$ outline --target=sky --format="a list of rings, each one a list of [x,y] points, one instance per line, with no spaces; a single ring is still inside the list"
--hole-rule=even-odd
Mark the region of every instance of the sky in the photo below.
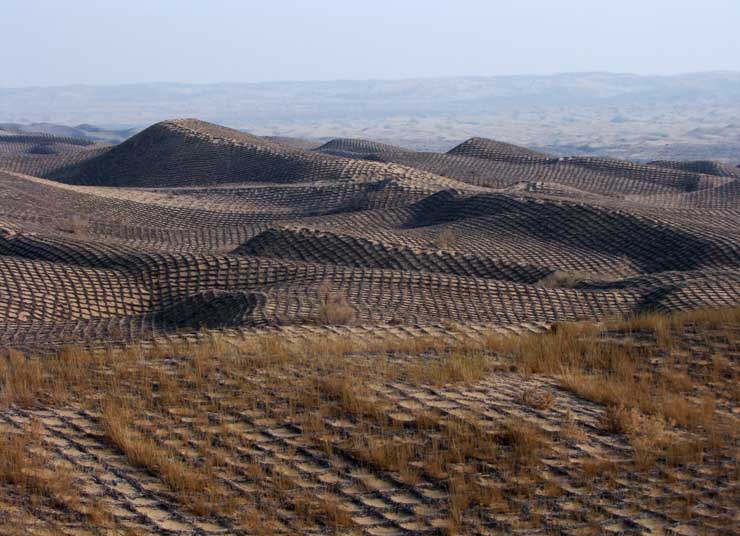
[[[740,69],[740,0],[248,0],[0,0],[0,87],[52,86],[76,84],[116,84],[166,81],[191,83],[252,82],[289,80],[386,79],[461,76],[484,76],[599,71],[658,74]]]

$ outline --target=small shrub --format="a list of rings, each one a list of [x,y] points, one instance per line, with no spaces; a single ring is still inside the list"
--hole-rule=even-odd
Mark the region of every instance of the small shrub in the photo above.
[[[455,233],[450,229],[444,229],[436,236],[435,240],[435,244],[438,248],[443,249],[447,249],[454,245],[457,240]]]
[[[601,421],[602,427],[607,431],[612,433],[627,434],[631,434],[639,429],[641,422],[641,417],[638,411],[634,408],[629,408],[623,405],[609,405],[606,409],[605,413]]]
[[[555,398],[551,390],[542,388],[528,388],[521,393],[520,400],[522,403],[532,408],[544,411],[551,409],[555,402]]]
[[[319,288],[320,304],[318,317],[320,324],[335,325],[349,325],[354,323],[355,319],[355,311],[348,302],[345,295],[338,292],[332,291],[330,284],[326,282]]]
[[[71,234],[83,234],[90,229],[90,222],[79,215],[75,214],[60,222],[57,226],[57,230]]]

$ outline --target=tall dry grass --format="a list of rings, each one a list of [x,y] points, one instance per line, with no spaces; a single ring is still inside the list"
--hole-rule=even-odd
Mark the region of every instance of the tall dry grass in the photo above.
[[[176,495],[179,501],[197,515],[206,516],[216,516],[232,512],[235,506],[228,492],[207,468],[187,463],[181,459],[177,451],[161,444],[139,431],[134,424],[135,414],[123,399],[107,398],[102,405],[100,419],[104,435],[108,442],[122,452],[132,465],[143,468],[155,475]]]
[[[52,465],[48,456],[42,454],[43,450],[38,433],[29,428],[21,433],[7,433],[0,435],[0,483],[9,484],[27,501],[39,501],[67,516],[84,517],[80,502],[80,491],[75,484],[69,470],[62,467]]]
[[[71,346],[51,356],[36,357],[8,351],[0,357],[0,400],[3,404],[29,407],[77,402],[98,412],[106,440],[136,464],[161,479],[179,502],[196,514],[233,517],[234,492],[223,486],[222,475],[246,475],[263,488],[258,503],[247,508],[256,519],[268,519],[276,504],[287,503],[308,524],[327,525],[339,530],[351,525],[347,511],[329,496],[302,496],[296,484],[283,476],[268,473],[229,429],[198,435],[197,458],[183,456],[179,450],[159,440],[140,422],[156,422],[159,427],[172,426],[172,410],[198,424],[209,416],[245,412],[294,426],[311,448],[357,462],[382,473],[391,473],[409,486],[430,481],[449,490],[450,531],[465,532],[467,515],[488,508],[507,509],[507,494],[528,494],[538,485],[554,495],[559,491],[537,480],[542,459],[552,453],[552,441],[584,441],[584,430],[565,422],[556,436],[528,423],[505,421],[484,423],[440,411],[413,412],[409,418],[398,419],[399,408],[387,399],[387,386],[397,383],[430,389],[481,381],[499,369],[550,376],[564,389],[605,406],[602,431],[627,435],[633,447],[635,467],[639,470],[701,462],[713,449],[726,448],[728,439],[718,407],[727,390],[713,397],[706,386],[731,385],[737,376],[736,364],[718,352],[703,366],[672,360],[684,329],[736,330],[740,314],[732,310],[663,316],[648,316],[602,324],[559,324],[549,333],[510,337],[492,334],[474,339],[439,337],[387,341],[353,340],[347,337],[329,336],[287,340],[281,333],[233,338],[201,333],[199,343],[163,343],[147,350],[136,346],[94,354]],[[520,402],[544,413],[555,403],[551,392],[522,392]],[[505,490],[469,475],[484,474],[493,466],[511,485]],[[18,474],[17,448],[9,443],[3,474]],[[645,336],[655,344],[633,345],[633,339]],[[599,460],[584,465],[585,472],[598,470]],[[333,427],[329,422],[351,422],[351,427]],[[225,460],[242,459],[239,469]],[[677,426],[687,433],[682,436],[671,432]]]

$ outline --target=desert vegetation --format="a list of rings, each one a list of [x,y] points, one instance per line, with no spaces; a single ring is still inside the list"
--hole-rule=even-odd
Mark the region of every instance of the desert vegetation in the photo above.
[[[503,524],[523,532],[563,521],[552,500],[578,501],[586,527],[606,522],[584,489],[595,487],[608,495],[624,486],[662,490],[663,500],[643,505],[644,521],[658,523],[659,515],[708,530],[713,523],[700,513],[699,503],[721,510],[732,506],[731,486],[737,479],[740,312],[736,309],[663,315],[654,314],[597,324],[558,324],[546,333],[514,336],[485,333],[415,339],[353,339],[337,336],[290,338],[277,334],[231,337],[204,331],[198,342],[164,341],[148,348],[136,345],[92,351],[73,346],[43,357],[7,351],[0,362],[0,397],[3,405],[2,478],[4,508],[13,508],[15,519],[34,518],[50,527],[75,527],[91,533],[100,530],[136,531],[139,521],[117,514],[113,504],[126,505],[126,496],[107,495],[107,488],[91,494],[73,462],[75,454],[49,450],[56,436],[78,421],[102,465],[122,456],[132,480],[140,470],[157,484],[147,531],[165,530],[198,518],[233,532],[341,532],[384,527],[383,518],[406,530],[470,534]],[[700,470],[710,489],[727,489],[727,495],[670,492],[677,478]],[[71,466],[54,479],[44,477],[48,468],[65,461]],[[625,477],[633,484],[616,484]]]
[[[56,229],[64,233],[75,234],[82,234],[88,231],[91,224],[82,217],[78,215],[73,215],[60,221]]]
[[[329,282],[324,282],[319,289],[319,302],[318,323],[325,325],[345,325],[354,322],[355,318],[355,312],[345,296],[339,292],[333,291]]]

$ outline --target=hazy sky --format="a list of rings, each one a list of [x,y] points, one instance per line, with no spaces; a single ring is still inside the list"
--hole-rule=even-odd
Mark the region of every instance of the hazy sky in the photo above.
[[[603,71],[660,74],[714,70],[740,70],[740,0],[230,0],[0,0],[0,87],[39,85],[96,84],[160,81],[194,82],[398,78],[470,75],[542,74],[581,71]]]

